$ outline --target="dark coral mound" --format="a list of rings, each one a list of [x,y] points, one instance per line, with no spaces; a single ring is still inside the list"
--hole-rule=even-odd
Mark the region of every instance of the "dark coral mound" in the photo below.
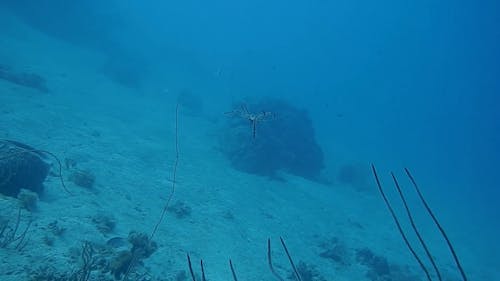
[[[0,65],[0,79],[18,85],[34,89],[44,93],[48,92],[48,88],[47,88],[45,79],[39,75],[35,73],[27,72],[17,72],[13,70],[9,67],[4,65]]]
[[[106,62],[102,67],[102,73],[112,81],[123,86],[133,89],[139,89],[143,86],[145,81],[150,73],[149,67],[145,58],[128,51],[121,51],[117,50],[109,55]]]
[[[228,115],[221,142],[221,150],[230,161],[233,167],[241,171],[278,179],[278,172],[285,172],[313,180],[319,180],[321,171],[324,166],[323,152],[315,139],[315,133],[310,119],[307,112],[296,107],[282,100],[268,98],[257,102],[245,104],[250,114],[257,114],[264,112],[271,112],[273,117],[255,123],[255,137],[251,120],[240,115]],[[234,107],[239,110],[239,105]]]
[[[26,189],[41,193],[43,190],[43,182],[48,174],[50,167],[46,159],[44,154],[31,147],[19,142],[7,140],[0,140],[0,193],[9,196],[17,196],[22,189]]]
[[[367,165],[355,163],[348,163],[350,164],[345,164],[340,167],[337,174],[337,180],[340,184],[344,185],[349,186],[359,191],[365,191],[371,189],[371,180],[370,176],[369,171],[366,166]]]

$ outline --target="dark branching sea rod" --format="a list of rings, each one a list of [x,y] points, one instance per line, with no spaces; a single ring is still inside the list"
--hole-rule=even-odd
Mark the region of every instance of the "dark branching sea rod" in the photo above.
[[[159,227],[162,223],[165,218],[167,212],[175,192],[177,176],[177,169],[179,161],[179,145],[178,134],[179,128],[178,124],[179,118],[179,105],[177,102],[175,112],[175,157],[173,169],[172,174],[172,181],[171,188],[169,192],[160,216],[153,229],[149,237],[149,242],[152,242],[155,235]],[[122,280],[128,280],[129,275],[132,269],[139,261],[141,253],[137,251],[133,253],[132,258],[128,265]]]
[[[371,167],[379,191],[395,223],[400,234],[409,250],[419,265],[426,275],[427,280],[432,281],[433,279],[429,270],[422,260],[422,258],[418,255],[409,241],[392,206],[389,201],[384,191],[375,167],[372,163]],[[412,184],[421,202],[446,242],[461,276],[464,281],[468,280],[461,264],[452,244],[445,231],[439,222],[425,199],[412,175],[409,170],[405,168],[405,172]],[[396,176],[391,171],[391,175],[396,189],[403,204],[409,221],[414,232],[428,259],[432,265],[433,269],[438,280],[442,281],[443,279],[442,275],[429,249],[416,225],[411,212]]]
[[[296,281],[302,281],[302,279],[297,268],[285,243],[284,239],[280,236],[280,241],[283,248],[293,270],[293,275]],[[277,272],[274,268],[272,261],[271,242],[270,238],[267,241],[267,251],[268,265],[271,272],[276,279],[280,281],[285,281],[286,279],[277,273]],[[193,268],[191,258],[188,252],[187,259],[188,267],[192,281],[197,281]],[[238,281],[238,279],[231,259],[229,259],[229,264],[232,276],[234,281]],[[205,274],[204,265],[203,260],[200,260],[201,274],[201,281],[207,281]]]

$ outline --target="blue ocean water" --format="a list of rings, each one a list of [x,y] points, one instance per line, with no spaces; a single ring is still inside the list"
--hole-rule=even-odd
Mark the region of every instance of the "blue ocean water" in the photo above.
[[[409,168],[453,243],[469,280],[495,280],[500,278],[499,215],[500,121],[500,4],[495,1],[385,1],[199,1],[39,1],[4,1],[0,5],[3,17],[0,50],[1,137],[36,145],[95,173],[94,193],[85,191],[72,176],[66,177],[79,199],[49,193],[58,188],[58,181],[50,177],[44,184],[49,195],[39,194],[40,204],[34,216],[42,221],[63,221],[67,232],[101,208],[113,214],[119,228],[103,235],[86,231],[69,233],[54,244],[60,254],[86,240],[121,242],[131,230],[150,232],[175,180],[171,174],[175,164],[179,184],[165,221],[159,226],[154,253],[140,258],[131,250],[132,260],[125,270],[93,267],[87,280],[107,280],[127,278],[143,280],[191,280],[184,254],[189,253],[197,260],[205,258],[208,279],[232,278],[226,260],[230,257],[245,270],[237,270],[242,279],[273,280],[266,262],[266,237],[272,237],[274,255],[280,255],[279,235],[289,238],[289,249],[299,265],[303,280],[429,280],[403,243],[373,179],[369,164],[377,166],[384,188],[431,275],[431,280],[439,280],[413,234],[389,174],[393,170],[401,181],[417,221],[446,280],[463,280],[449,251],[404,174],[404,168]],[[288,279],[295,280],[285,256],[276,257],[278,273]],[[26,280],[29,271],[0,269],[1,279]],[[72,218],[61,219],[62,211],[49,205],[73,206]],[[31,228],[34,243],[44,239],[44,227]],[[37,79],[21,79],[25,73],[41,76],[47,92]],[[180,150],[178,167],[175,163],[175,134]],[[29,258],[12,258],[17,264],[30,263]],[[74,175],[67,163],[62,172]],[[56,261],[64,264],[64,253]],[[70,268],[79,268],[76,260]],[[113,255],[106,262],[113,265]]]

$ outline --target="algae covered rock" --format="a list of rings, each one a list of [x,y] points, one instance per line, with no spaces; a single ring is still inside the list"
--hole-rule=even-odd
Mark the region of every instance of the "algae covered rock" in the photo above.
[[[297,108],[283,100],[265,98],[257,102],[247,104],[240,110],[236,110],[228,113],[238,112],[228,116],[220,142],[220,150],[230,162],[233,168],[248,173],[279,179],[279,173],[284,172],[312,180],[321,181],[321,172],[324,167],[324,158],[322,150],[317,142],[312,122],[307,111]],[[267,116],[274,116],[268,119]],[[262,116],[266,118],[258,118]]]
[[[50,167],[50,165],[44,153],[39,151],[34,148],[19,142],[8,140],[0,140],[0,193],[9,196],[16,197],[22,189],[30,190],[39,193],[43,192],[43,183],[48,174]]]

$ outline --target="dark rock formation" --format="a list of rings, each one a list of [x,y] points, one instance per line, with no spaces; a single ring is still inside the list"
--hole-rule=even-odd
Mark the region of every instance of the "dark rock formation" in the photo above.
[[[282,100],[272,99],[264,99],[258,102],[246,105],[251,114],[257,114],[261,112],[270,113],[275,117],[271,119],[255,122],[255,131],[251,121],[240,114],[229,116],[221,140],[221,150],[231,162],[233,168],[249,173],[277,178],[279,170],[285,172],[313,180],[319,180],[321,171],[324,167],[322,151],[315,139],[315,135],[312,123],[306,111],[298,109]]]
[[[43,182],[48,174],[50,167],[43,153],[37,151],[33,148],[24,144],[14,141],[0,140],[0,193],[9,196],[17,196],[22,189],[27,189],[39,193],[43,192]]]
[[[14,84],[35,89],[44,93],[48,92],[48,88],[47,88],[45,79],[39,75],[35,73],[25,72],[17,72],[13,70],[9,67],[2,65],[0,65],[0,79],[7,81]]]

